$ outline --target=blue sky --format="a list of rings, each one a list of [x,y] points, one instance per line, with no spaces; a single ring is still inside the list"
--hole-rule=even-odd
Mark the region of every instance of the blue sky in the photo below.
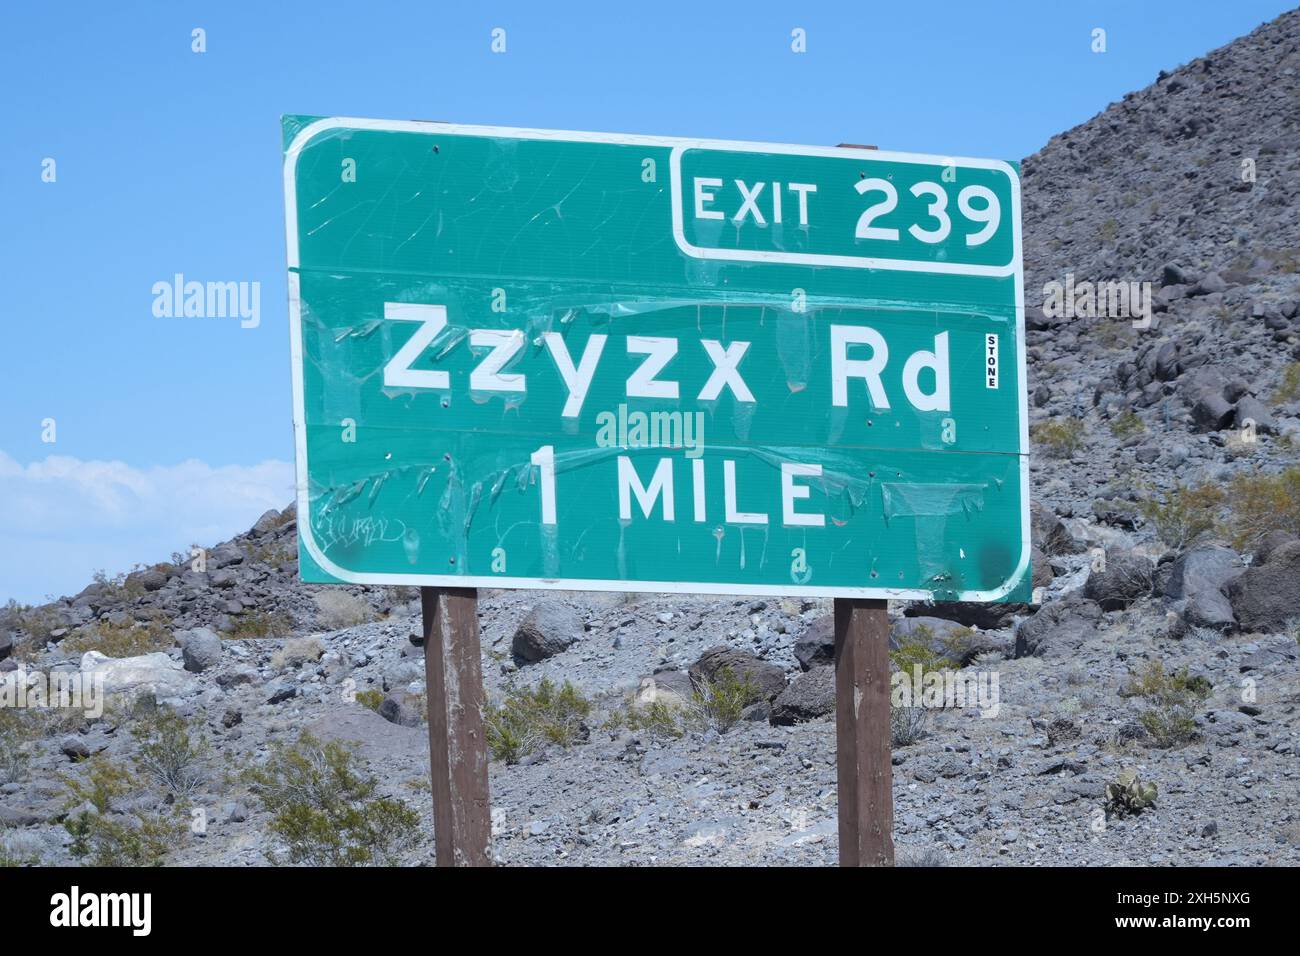
[[[819,144],[857,142],[910,151],[1019,159],[1157,75],[1253,29],[1290,6],[1273,0],[1149,2],[701,3],[612,4],[371,2],[123,3],[9,4],[0,15],[0,80],[7,97],[0,140],[0,252],[6,293],[0,300],[0,596],[29,601],[79,590],[95,568],[115,572],[228,536],[291,498],[292,456],[279,127],[281,113],[362,116]],[[237,319],[155,318],[151,286],[180,272],[190,279],[261,283],[260,325],[242,329]],[[491,30],[506,30],[506,53],[491,53]],[[207,52],[191,52],[191,30],[206,30]],[[790,51],[794,28],[806,30],[807,53]],[[1096,27],[1106,29],[1106,53],[1089,49]],[[42,442],[44,419],[55,419],[56,442]],[[44,159],[55,159],[56,181],[42,182]]]

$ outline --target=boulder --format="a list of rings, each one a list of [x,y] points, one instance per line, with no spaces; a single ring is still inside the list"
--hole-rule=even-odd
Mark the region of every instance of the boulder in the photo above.
[[[749,652],[735,649],[725,646],[717,646],[705,651],[689,670],[690,676],[697,681],[715,682],[722,671],[729,669],[738,680],[750,682],[757,696],[769,700],[777,696],[786,686],[785,674],[781,668],[764,660]]]
[[[924,617],[940,618],[970,627],[986,630],[997,630],[1010,626],[1016,614],[1024,614],[1030,609],[1030,605],[1015,603],[943,602],[928,603],[919,602],[909,605],[903,612],[908,617]]]
[[[1076,652],[1095,635],[1102,618],[1102,610],[1095,601],[1077,598],[1071,598],[1063,601],[1045,605],[1032,617],[1022,622],[1015,633],[1014,656],[1018,658],[1030,656],[1053,658],[1069,656]]]
[[[1283,530],[1275,530],[1266,533],[1258,539],[1253,552],[1253,565],[1260,565],[1267,563],[1272,553],[1283,545],[1300,539],[1290,532]]]
[[[252,527],[251,532],[254,536],[262,535],[272,531],[279,525],[281,518],[281,513],[273,508],[263,513]]]
[[[1248,568],[1228,585],[1228,597],[1240,628],[1248,632],[1280,632],[1291,621],[1300,617],[1300,541],[1290,541],[1274,548],[1268,553],[1266,562]]]
[[[1096,569],[1091,571],[1083,589],[1084,597],[1097,602],[1103,610],[1119,610],[1125,608],[1135,600],[1151,593],[1154,579],[1154,567],[1150,559],[1142,555],[1118,548],[1109,548],[1105,553],[1105,559],[1100,570]]]
[[[201,627],[190,630],[176,632],[175,638],[180,643],[185,670],[195,673],[200,673],[220,663],[223,648],[222,639],[209,628]]]
[[[517,628],[512,640],[512,653],[515,663],[521,666],[542,661],[562,652],[576,642],[583,635],[583,621],[575,610],[557,601],[546,600],[536,604]]]
[[[801,668],[807,671],[818,665],[832,664],[834,660],[834,614],[827,614],[813,620],[794,644],[793,653]]]
[[[1200,431],[1217,431],[1226,428],[1232,423],[1235,413],[1233,406],[1218,392],[1207,391],[1200,394],[1192,405],[1192,415],[1194,423]]]
[[[1084,548],[1073,536],[1060,518],[1048,507],[1038,502],[1032,502],[1030,511],[1031,519],[1031,545],[1050,557],[1081,552]]]
[[[12,633],[6,632],[0,632],[0,662],[11,656],[13,648],[13,637]]]
[[[1201,546],[1184,553],[1168,564],[1161,567],[1157,576],[1156,588],[1170,607],[1178,612],[1185,627],[1204,627],[1225,631],[1235,628],[1237,622],[1226,591],[1227,586],[1242,570],[1240,559],[1234,551],[1224,547]]]
[[[917,641],[923,643],[937,656],[942,657],[960,666],[966,666],[979,654],[994,651],[1007,652],[1010,648],[1008,642],[990,634],[985,634],[945,618],[916,616],[901,618],[893,623],[889,638],[890,650],[896,650],[905,643]]]
[[[692,701],[694,696],[694,686],[687,672],[679,670],[664,670],[641,678],[638,689],[631,704],[635,708],[644,708],[656,704],[662,704],[672,707],[684,707]]]
[[[405,727],[416,727],[422,723],[422,701],[418,696],[403,690],[391,692],[383,699],[377,709],[377,713],[390,723]]]
[[[80,668],[83,680],[102,681],[103,691],[108,695],[136,696],[149,693],[159,700],[181,697],[195,689],[194,678],[182,665],[164,653],[158,652],[127,658],[110,658],[97,651],[88,651],[81,657]]]
[[[778,726],[790,725],[834,715],[835,709],[835,670],[833,666],[816,666],[807,672],[798,675],[773,700],[769,719],[771,724]]]
[[[1252,396],[1245,396],[1237,402],[1234,412],[1234,423],[1236,428],[1243,429],[1251,422],[1256,432],[1260,434],[1274,434],[1277,429],[1276,422],[1267,406],[1258,399]]]

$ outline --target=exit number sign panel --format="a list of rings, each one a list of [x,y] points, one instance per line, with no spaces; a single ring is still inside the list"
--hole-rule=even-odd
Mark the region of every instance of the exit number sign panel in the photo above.
[[[1008,163],[868,151],[362,120],[285,117],[285,177],[301,571],[308,581],[986,600],[1025,599],[1030,572],[1018,174]]]

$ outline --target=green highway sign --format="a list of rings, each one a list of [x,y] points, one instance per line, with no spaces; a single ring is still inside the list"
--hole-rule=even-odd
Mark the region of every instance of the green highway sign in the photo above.
[[[465,587],[522,587],[986,601],[1028,599],[1030,536],[1019,175],[1011,163],[877,151],[370,120],[285,117],[284,160],[301,575],[309,581]]]

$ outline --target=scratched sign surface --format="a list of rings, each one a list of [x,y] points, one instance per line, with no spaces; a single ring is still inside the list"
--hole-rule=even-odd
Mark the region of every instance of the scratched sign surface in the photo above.
[[[307,581],[985,600],[1025,600],[1030,574],[1019,181],[1009,163],[873,151],[346,119],[284,118],[284,148],[301,574]]]

